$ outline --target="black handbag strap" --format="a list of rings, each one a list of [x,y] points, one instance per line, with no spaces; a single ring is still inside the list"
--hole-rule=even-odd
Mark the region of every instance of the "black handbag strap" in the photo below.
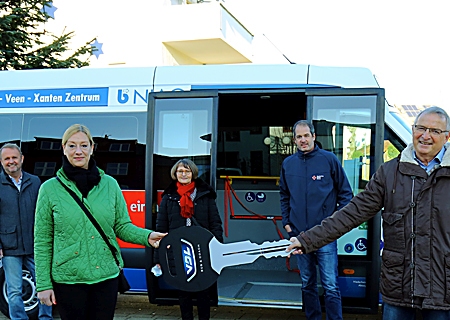
[[[111,251],[116,263],[120,270],[120,264],[116,255],[116,251],[115,249],[111,244],[105,234],[103,230],[91,213],[86,207],[82,201],[77,197],[75,193],[60,180],[59,177],[55,177],[67,191],[74,199],[85,213],[86,215],[97,230]]]

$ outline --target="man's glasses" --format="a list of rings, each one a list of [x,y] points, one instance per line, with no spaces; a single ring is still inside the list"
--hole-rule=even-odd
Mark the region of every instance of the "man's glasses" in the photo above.
[[[447,133],[450,131],[446,130],[443,130],[435,128],[429,128],[424,126],[418,125],[413,125],[415,132],[422,134],[424,134],[428,129],[431,136],[439,136],[443,133]]]
[[[192,173],[192,171],[188,170],[177,170],[176,173],[180,175],[188,175]]]

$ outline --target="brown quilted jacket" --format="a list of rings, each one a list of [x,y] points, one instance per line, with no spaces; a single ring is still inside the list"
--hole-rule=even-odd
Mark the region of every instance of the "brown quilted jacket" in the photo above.
[[[334,240],[374,216],[382,209],[384,244],[382,259],[380,286],[383,301],[399,306],[444,310],[450,310],[450,159],[449,142],[445,146],[447,151],[444,155],[442,163],[429,174],[417,164],[413,158],[413,146],[409,145],[402,153],[400,159],[394,159],[382,165],[367,185],[365,190],[354,197],[350,203],[317,226],[301,234],[297,237],[304,247],[305,252],[313,251]]]

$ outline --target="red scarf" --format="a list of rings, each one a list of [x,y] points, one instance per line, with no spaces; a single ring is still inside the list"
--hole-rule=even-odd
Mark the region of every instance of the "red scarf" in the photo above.
[[[179,182],[177,182],[177,191],[180,196],[181,196],[180,201],[181,212],[180,213],[183,218],[190,218],[193,216],[194,212],[194,205],[192,200],[190,196],[194,190],[195,188],[195,183],[193,182],[189,183],[191,184],[183,185]]]

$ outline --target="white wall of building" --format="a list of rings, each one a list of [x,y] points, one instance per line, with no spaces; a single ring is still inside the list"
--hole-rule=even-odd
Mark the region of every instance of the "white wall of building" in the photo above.
[[[169,38],[173,39],[179,36],[182,41],[190,31],[197,37],[208,38],[207,33],[223,32],[227,31],[223,26],[239,23],[235,21],[224,22],[222,16],[217,18],[217,30],[201,30],[203,25],[210,26],[215,21],[208,21],[212,18],[200,13],[198,17],[192,17],[197,21],[180,25],[175,10],[179,10],[180,3],[186,8],[190,9],[196,6],[209,6],[218,5],[218,2],[186,5],[185,1],[173,0],[130,0],[126,1],[112,0],[54,0],[53,5],[57,8],[54,14],[54,19],[49,19],[44,27],[57,35],[67,32],[74,31],[75,35],[71,44],[72,48],[77,48],[96,38],[101,45],[102,53],[90,57],[90,66],[95,67],[103,67],[113,65],[123,65],[127,67],[184,64],[200,64],[201,62],[177,52],[169,47],[169,50],[161,43]],[[265,36],[252,34],[246,30],[248,36],[242,34],[232,35],[228,32],[227,41],[240,52],[249,58],[251,62],[260,63],[288,63],[282,55]],[[227,30],[237,30],[231,28]]]

